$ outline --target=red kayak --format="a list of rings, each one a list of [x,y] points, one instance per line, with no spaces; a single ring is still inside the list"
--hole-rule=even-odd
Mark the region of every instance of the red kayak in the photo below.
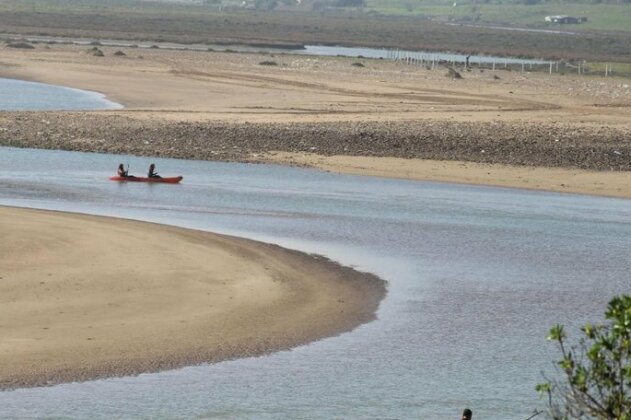
[[[163,177],[159,178],[155,177],[151,178],[147,177],[127,176],[128,177],[115,176],[108,178],[113,181],[124,182],[137,182],[160,183],[178,184],[183,178],[182,176],[172,177]]]

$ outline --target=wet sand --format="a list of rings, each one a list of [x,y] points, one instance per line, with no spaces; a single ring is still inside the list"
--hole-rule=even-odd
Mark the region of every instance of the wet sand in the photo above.
[[[483,164],[471,162],[443,161],[379,157],[325,156],[314,154],[286,153],[278,152],[268,154],[261,157],[271,163],[293,164],[299,166],[307,166],[327,171],[346,174],[363,175],[405,179],[493,186],[595,195],[624,198],[631,198],[631,171],[591,171],[575,169],[536,167],[522,167],[498,164]]]
[[[352,329],[375,318],[375,312],[385,293],[384,282],[373,276],[344,267],[323,258],[249,240],[141,222],[64,213],[0,207],[0,344],[0,389],[5,389],[158,371],[189,365],[263,354],[289,348]]]

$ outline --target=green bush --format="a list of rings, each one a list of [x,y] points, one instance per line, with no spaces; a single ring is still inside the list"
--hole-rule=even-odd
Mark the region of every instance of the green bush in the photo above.
[[[7,46],[11,48],[24,49],[32,49],[36,48],[32,45],[28,43],[24,42],[17,42],[13,43],[9,43]]]
[[[554,419],[580,419],[585,418],[631,420],[631,296],[622,295],[610,300],[605,315],[606,323],[598,325],[587,324],[582,329],[584,336],[577,345],[568,346],[563,325],[557,325],[552,328],[547,338],[558,343],[562,358],[558,363],[563,379],[559,381],[550,381],[537,385],[536,390],[548,397],[549,414]]]

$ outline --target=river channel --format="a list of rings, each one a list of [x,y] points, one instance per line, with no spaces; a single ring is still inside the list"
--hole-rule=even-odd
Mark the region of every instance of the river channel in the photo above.
[[[388,293],[380,307],[377,320],[348,333],[275,354],[137,376],[0,392],[0,417],[157,418],[234,418],[271,419],[392,418],[455,419],[468,406],[481,419],[525,419],[543,405],[533,389],[543,372],[553,373],[556,351],[544,338],[549,327],[558,322],[571,326],[570,335],[577,336],[575,328],[583,322],[600,320],[606,303],[616,293],[629,292],[631,281],[631,200],[507,189],[338,175],[313,170],[278,166],[153,159],[162,175],[184,175],[182,185],[119,184],[108,180],[120,161],[130,165],[132,173],[142,174],[151,162],[148,158],[71,152],[0,148],[0,204],[104,215],[157,222],[248,237],[322,255],[358,269],[373,272],[388,281]]]
[[[149,48],[173,50],[210,51],[246,53],[290,54],[328,57],[335,56],[362,58],[399,60],[412,59],[427,62],[444,62],[480,64],[491,64],[496,63],[500,65],[522,64],[527,65],[548,65],[550,61],[539,59],[532,59],[504,56],[473,55],[462,54],[446,51],[416,51],[393,48],[352,47],[337,45],[304,45],[286,46],[282,48],[271,45],[262,46],[239,44],[204,44],[194,43],[186,44],[170,42],[141,42],[109,39],[56,37],[48,36],[28,36],[19,38],[30,42],[53,43],[68,43],[78,45],[99,45],[113,47],[130,47],[144,49]],[[7,37],[11,39],[16,37]]]

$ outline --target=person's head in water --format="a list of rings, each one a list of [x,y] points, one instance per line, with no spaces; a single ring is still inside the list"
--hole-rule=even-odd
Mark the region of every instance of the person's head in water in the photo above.
[[[472,411],[468,408],[464,410],[462,415],[461,420],[471,420],[472,418]]]

